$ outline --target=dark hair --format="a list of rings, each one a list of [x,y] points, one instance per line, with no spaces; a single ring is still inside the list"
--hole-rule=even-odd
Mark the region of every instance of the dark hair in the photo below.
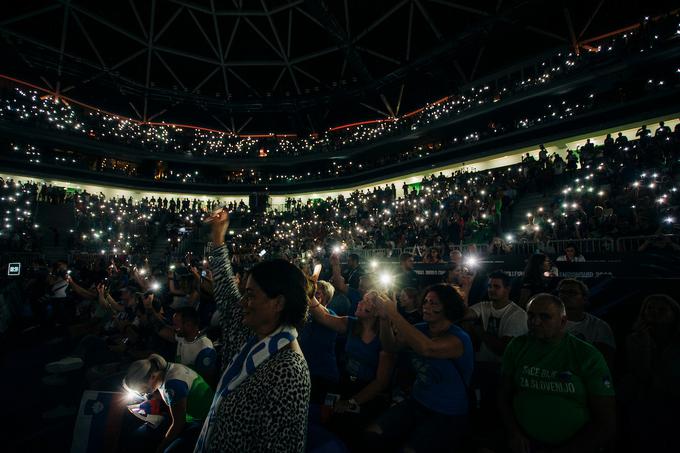
[[[417,299],[419,292],[416,288],[410,287],[405,287],[401,290],[410,298],[412,298]]]
[[[280,319],[281,324],[296,326],[301,325],[307,317],[309,286],[309,281],[302,271],[290,262],[280,259],[276,259],[259,263],[252,268],[250,276],[270,299],[279,296],[283,296],[285,302]]]
[[[429,292],[434,292],[438,297],[443,307],[445,316],[449,321],[456,322],[463,318],[465,308],[464,299],[459,289],[452,285],[439,283],[432,285],[426,288],[423,293],[423,301]]]
[[[400,255],[399,260],[400,262],[404,262],[413,257],[413,256],[411,253],[405,252]]]
[[[360,262],[360,256],[358,254],[354,253],[348,255],[348,258],[353,260],[357,262],[357,263]]]
[[[573,248],[575,251],[575,255],[577,256],[579,255],[579,251],[575,243],[572,242],[568,243],[564,246],[564,248],[565,252],[567,248]]]
[[[638,331],[647,327],[645,318],[647,306],[653,302],[664,302],[674,314],[675,318],[674,326],[673,326],[672,331],[676,336],[680,335],[680,304],[674,299],[668,295],[664,294],[653,294],[646,297],[642,303],[638,317],[634,325],[634,330]]]
[[[489,279],[497,279],[502,281],[504,287],[510,287],[511,283],[511,277],[506,273],[502,271],[494,271],[489,274]]]
[[[549,257],[542,253],[536,253],[530,257],[524,271],[523,282],[528,283],[537,283],[541,281],[543,276],[543,272],[542,267],[545,261]]]
[[[181,316],[183,322],[189,322],[194,324],[195,326],[200,327],[200,319],[197,311],[192,307],[180,307],[176,312],[177,315]]]
[[[576,279],[570,278],[562,279],[557,286],[557,293],[565,285],[571,284],[576,286],[580,289],[581,295],[585,298],[587,298],[589,294],[589,289],[587,285],[581,281]]]

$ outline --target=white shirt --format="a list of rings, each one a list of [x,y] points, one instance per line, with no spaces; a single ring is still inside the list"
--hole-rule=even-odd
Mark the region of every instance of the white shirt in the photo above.
[[[200,336],[190,342],[183,337],[175,336],[177,345],[175,362],[185,365],[199,371],[203,371],[211,368],[216,365],[216,353],[212,341],[205,336]]]
[[[586,262],[585,258],[581,255],[575,255],[571,262]],[[556,260],[556,261],[561,262],[567,262],[568,260],[566,255],[560,255]]]
[[[616,346],[612,330],[606,322],[599,318],[586,312],[585,317],[582,321],[577,322],[567,321],[566,327],[567,331],[580,339],[592,344],[597,343],[602,343],[616,349]]]
[[[525,311],[515,303],[511,302],[502,309],[494,309],[492,301],[485,301],[470,306],[470,308],[481,319],[484,330],[489,334],[499,338],[506,337],[515,337],[523,335],[528,332],[527,319],[527,315]],[[476,361],[483,362],[492,362],[501,363],[501,357],[494,352],[483,342],[476,357]]]

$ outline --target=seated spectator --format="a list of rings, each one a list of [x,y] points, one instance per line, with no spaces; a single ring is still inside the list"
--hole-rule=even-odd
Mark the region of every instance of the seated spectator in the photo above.
[[[570,243],[565,246],[564,250],[564,254],[558,257],[555,261],[562,262],[586,262],[585,258],[579,253],[574,243]]]
[[[353,253],[348,256],[347,267],[343,275],[344,278],[347,284],[350,288],[357,289],[359,288],[360,277],[366,273],[360,264],[360,259],[359,255]]]
[[[489,247],[489,252],[488,250],[489,255],[506,255],[512,252],[512,247],[508,244],[500,237],[494,237]]]
[[[449,254],[449,262],[453,264],[461,264],[463,261],[463,255],[461,251],[456,249],[452,249]]]
[[[160,336],[166,340],[177,343],[175,358],[175,362],[187,366],[200,374],[203,379],[212,386],[216,386],[217,360],[217,355],[212,341],[200,332],[199,323],[199,317],[197,311],[191,307],[182,307],[173,314],[173,328],[164,325],[161,319],[157,315],[154,323]]]
[[[673,242],[672,236],[659,233],[653,237],[646,240],[638,249],[639,252],[644,252],[648,251],[657,252],[676,252],[680,251],[680,244]]]
[[[509,299],[511,286],[511,278],[504,272],[496,271],[489,274],[488,289],[488,295],[489,301],[483,301],[472,305],[466,309],[465,320],[479,321],[472,325],[469,330],[473,339],[480,345],[478,353],[474,359],[478,362],[484,362],[500,364],[504,349],[512,338],[525,334],[527,330],[526,319],[526,312]]]
[[[671,297],[661,294],[649,295],[643,302],[632,333],[626,338],[626,354],[627,368],[622,387],[623,398],[626,406],[626,427],[632,438],[632,451],[674,451],[677,446],[677,408],[680,403],[680,374],[678,366],[680,362],[680,304]]]
[[[167,452],[187,452],[192,451],[201,430],[202,424],[208,413],[215,393],[203,380],[200,375],[183,365],[175,363],[168,363],[160,356],[156,354],[151,354],[148,359],[139,360],[131,364],[123,382],[124,387],[129,391],[141,395],[150,395],[158,391],[164,403],[169,407],[171,418],[170,425],[167,430],[160,429],[153,430],[144,425],[139,429],[136,437],[142,437],[132,442],[128,449],[147,451],[154,441],[161,442],[154,446],[156,451]]]
[[[510,448],[515,452],[541,451],[596,452],[609,445],[615,433],[616,415],[614,392],[611,375],[603,357],[596,348],[566,332],[567,317],[564,305],[560,299],[549,294],[537,294],[527,304],[528,334],[515,338],[507,347],[503,356],[500,407],[502,418],[508,432]]]
[[[613,369],[614,359],[616,351],[616,346],[613,333],[609,325],[604,321],[586,311],[589,291],[587,286],[581,281],[574,279],[564,279],[557,285],[557,294],[565,305],[567,316],[567,332],[595,346],[603,355],[610,369]]]
[[[434,452],[455,450],[466,431],[469,408],[467,390],[473,370],[473,352],[470,337],[453,322],[462,318],[464,311],[463,297],[454,287],[438,283],[426,289],[423,304],[423,318],[425,322],[414,326],[400,315],[396,301],[381,297],[377,307],[381,321],[381,337],[388,350],[395,352],[405,348],[409,351],[412,365],[417,373],[411,396],[379,417],[367,430],[367,444],[375,451],[390,451],[392,447],[403,446],[404,451],[427,451]]]
[[[321,301],[320,297],[324,298],[324,305],[334,312],[337,316],[346,316],[350,310],[350,302],[348,298],[339,291],[336,291],[334,286],[330,283],[326,281],[320,280],[317,284],[317,299]]]
[[[197,308],[200,300],[200,279],[197,281],[196,277],[190,273],[190,271],[183,267],[175,269],[171,268],[168,272],[168,286],[170,293],[173,297],[173,301],[171,307],[176,310],[183,307],[190,307]],[[180,282],[176,286],[176,280]]]
[[[546,255],[542,253],[536,253],[530,257],[524,271],[519,301],[518,306],[525,307],[529,299],[537,294],[551,291],[554,284],[554,279],[557,275],[557,269],[553,267],[550,258]]]
[[[440,254],[439,249],[435,247],[431,247],[423,259],[423,262],[427,264],[438,264],[442,262],[442,260]]]
[[[386,407],[387,400],[383,397],[389,385],[395,360],[393,354],[384,351],[381,343],[379,318],[374,305],[378,294],[373,291],[367,292],[357,306],[354,316],[339,317],[332,314],[316,300],[310,301],[310,311],[315,322],[338,333],[347,335],[345,350],[347,356],[345,366],[341,373],[340,388],[340,399],[334,405],[334,412],[340,416],[335,418],[335,430],[343,437],[349,441],[361,428]]]
[[[336,393],[339,382],[339,372],[336,358],[335,347],[337,336],[337,332],[315,321],[310,314],[299,335],[298,340],[308,365],[311,379],[311,393],[310,402],[314,404],[323,404],[328,393]],[[328,306],[334,295],[334,288],[330,283],[323,281],[318,281],[314,296],[319,303],[328,310],[329,314],[336,315],[333,309]]]
[[[449,269],[445,279],[445,283],[457,286],[460,290],[463,297],[465,306],[468,306],[470,292],[476,273],[466,266],[462,265],[456,265]]]
[[[398,309],[400,314],[410,323],[414,325],[422,322],[422,316],[420,304],[418,302],[418,289],[411,287],[406,287],[401,290],[398,297]]]
[[[330,261],[332,272],[331,282],[335,289],[346,296],[350,303],[348,315],[355,312],[358,304],[362,299],[365,294],[374,287],[372,274],[366,274],[362,273],[358,278],[358,287],[356,288],[350,286],[345,278],[341,274],[341,269],[339,256],[335,253],[330,256]]]
[[[414,264],[413,254],[409,253],[402,253],[399,258],[401,273],[396,276],[396,288],[400,289],[408,287],[417,289],[420,288],[421,282],[420,276],[413,270]]]
[[[513,338],[526,334],[527,330],[526,312],[510,300],[511,278],[505,273],[496,270],[489,275],[488,286],[488,301],[483,301],[472,305],[466,309],[464,326],[467,332],[471,335],[476,352],[475,357],[475,370],[473,376],[473,388],[478,392],[479,406],[481,411],[480,416],[486,419],[497,418],[497,391],[500,381],[500,367],[503,353],[507,345]],[[483,429],[493,437],[497,437],[488,425]]]

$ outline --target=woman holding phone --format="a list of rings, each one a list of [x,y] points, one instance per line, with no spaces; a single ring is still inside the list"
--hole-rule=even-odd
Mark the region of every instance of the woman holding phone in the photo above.
[[[473,350],[470,337],[454,323],[462,318],[465,306],[463,298],[458,288],[445,284],[437,284],[426,288],[422,305],[423,323],[412,325],[399,313],[397,302],[392,299],[381,297],[375,307],[381,320],[380,332],[381,340],[387,350],[392,352],[405,351],[416,373],[416,378],[409,397],[380,416],[376,422],[369,427],[366,440],[368,444],[378,450],[391,446],[403,446],[406,451],[455,451],[456,445],[461,439],[467,427],[468,401],[467,391],[473,368]]]

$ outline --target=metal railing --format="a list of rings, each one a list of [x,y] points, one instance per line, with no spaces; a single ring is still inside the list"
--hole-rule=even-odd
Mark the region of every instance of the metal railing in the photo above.
[[[23,263],[24,266],[27,266],[36,260],[45,260],[45,255],[41,253],[35,252],[5,252],[0,255],[0,265],[5,266],[10,263],[19,262]]]
[[[674,244],[680,244],[680,235],[676,234],[664,234],[660,235],[632,236],[621,237],[616,240],[616,250],[620,252],[627,252],[638,251],[649,240],[651,244],[655,241],[669,241]]]
[[[546,242],[546,247],[552,249],[557,253],[562,253],[565,247],[572,245],[582,254],[585,253],[609,253],[614,251],[614,240],[610,238],[587,238],[589,239],[567,240],[550,240]]]

